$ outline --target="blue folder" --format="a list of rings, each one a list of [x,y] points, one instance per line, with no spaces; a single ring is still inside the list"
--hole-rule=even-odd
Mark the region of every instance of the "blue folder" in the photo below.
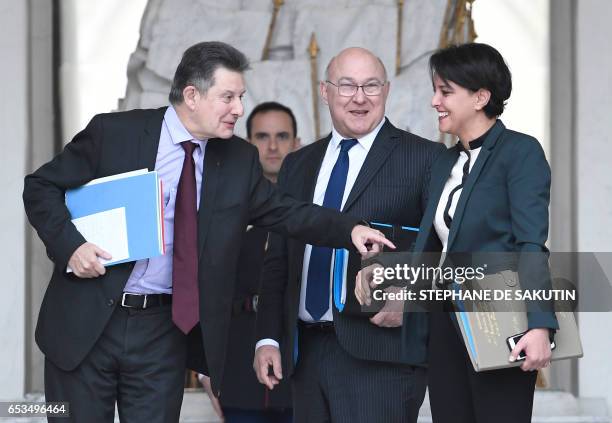
[[[92,181],[84,186],[67,191],[65,197],[66,205],[73,219],[121,207],[125,208],[129,257],[123,260],[110,262],[109,265],[149,258],[164,254],[165,250],[163,220],[163,208],[161,184],[156,171],[149,172],[145,170],[126,173]]]

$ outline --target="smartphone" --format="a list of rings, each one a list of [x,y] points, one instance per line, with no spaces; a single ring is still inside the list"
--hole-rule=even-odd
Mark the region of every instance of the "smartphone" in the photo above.
[[[508,337],[506,341],[511,352],[522,337],[526,332],[524,332],[519,334]],[[520,351],[518,358],[517,356],[517,361],[525,360],[526,356],[524,352],[525,351]],[[553,350],[557,347],[553,339],[550,344],[551,350]]]

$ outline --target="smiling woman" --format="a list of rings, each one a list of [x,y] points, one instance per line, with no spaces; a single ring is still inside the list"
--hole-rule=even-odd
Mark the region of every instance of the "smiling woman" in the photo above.
[[[471,62],[461,62],[459,55],[461,50],[448,50],[446,56],[438,55],[432,56],[430,63],[434,93],[432,100],[432,106],[438,111],[439,128],[441,132],[457,135],[465,144],[466,140],[473,140],[479,136],[494,123],[497,116],[501,115],[512,90],[511,74],[502,57],[497,50],[483,44],[471,44],[475,46],[481,46],[483,51],[475,52]],[[477,51],[482,49],[479,47],[471,49]]]
[[[438,112],[439,131],[459,137],[459,142],[440,156],[432,166],[428,206],[423,218],[415,248],[415,252],[474,253],[486,251],[519,253],[528,252],[547,258],[548,214],[551,174],[540,144],[532,137],[507,129],[499,119],[512,90],[511,74],[501,54],[490,45],[471,43],[438,50],[429,61],[434,92],[430,105]],[[537,370],[549,365],[551,354],[549,338],[558,326],[554,313],[545,311],[528,314],[528,331],[511,352],[509,362],[513,362],[522,350],[528,356],[521,366],[483,372],[474,371],[454,319],[455,304],[449,300],[440,305],[440,313],[430,313],[429,355],[429,391],[433,420],[437,423],[470,423],[476,421],[514,422],[530,422]],[[522,256],[517,261],[522,286],[550,289],[550,275],[546,262],[525,273]],[[538,302],[539,310],[551,310],[548,301]],[[484,186],[494,187],[482,195]]]

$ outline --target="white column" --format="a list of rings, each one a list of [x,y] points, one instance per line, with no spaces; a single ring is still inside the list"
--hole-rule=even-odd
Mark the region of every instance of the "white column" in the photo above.
[[[102,2],[96,2],[76,0],[61,0],[60,4],[62,28],[62,62],[60,67],[62,119],[64,142],[68,142],[77,132],[84,128],[93,115],[117,109],[118,101],[124,94],[127,81],[126,70],[129,56],[137,44],[139,23],[147,0],[106,0]]]
[[[0,169],[0,181],[2,181],[2,207],[0,207],[0,222],[2,222],[2,242],[0,242],[0,267],[2,271],[2,295],[0,295],[0,399],[22,398],[25,390],[25,237],[25,218],[21,198],[26,162],[26,154],[28,142],[28,80],[27,57],[28,34],[27,1],[0,0],[0,49],[3,59],[0,68],[0,129],[0,149],[3,157]]]
[[[496,48],[507,62],[512,74],[513,90],[507,106],[501,118],[507,127],[520,132],[526,133],[537,138],[548,156],[550,151],[549,128],[549,75],[550,71],[549,54],[549,38],[550,34],[549,13],[550,0],[479,0],[474,2],[473,16],[475,23],[475,29],[478,35],[476,41],[489,44]]]
[[[609,115],[612,110],[612,57],[609,53],[612,34],[609,24],[612,19],[612,2],[605,0],[577,1],[576,50],[576,133],[575,146],[577,165],[577,226],[578,250],[583,251],[612,251],[612,160],[610,154],[612,143],[612,120]],[[581,313],[580,326],[585,355],[579,362],[579,392],[581,397],[603,397],[607,399],[608,409],[612,411],[612,362],[611,358],[612,344],[612,313]],[[608,276],[612,270],[608,268]]]

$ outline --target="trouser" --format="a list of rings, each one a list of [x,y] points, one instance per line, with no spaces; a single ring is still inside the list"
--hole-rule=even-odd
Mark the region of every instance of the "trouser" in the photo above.
[[[370,423],[374,422],[389,423],[416,423],[419,409],[423,401],[426,387],[426,373],[425,368],[356,359],[345,351],[339,343],[333,329],[302,328],[300,330],[300,346],[299,357],[292,380],[294,397],[294,422],[299,423]]]
[[[429,362],[429,396],[433,421],[435,423],[527,423],[531,421],[534,392],[537,372],[524,372],[519,367],[479,372],[475,372],[464,343],[461,339],[452,312],[430,312],[430,337],[428,358]]]
[[[45,395],[48,402],[69,402],[70,419],[61,418],[48,420],[63,423],[70,421],[82,423],[113,422],[116,402],[121,422],[176,423],[179,419],[184,389],[187,337],[173,324],[171,316],[171,304],[140,310],[117,306],[106,327],[91,351],[77,368],[71,371],[63,371],[49,361],[45,359]]]
[[[229,408],[223,407],[224,419],[225,423],[292,423],[292,409],[278,410],[247,410],[231,407]]]

